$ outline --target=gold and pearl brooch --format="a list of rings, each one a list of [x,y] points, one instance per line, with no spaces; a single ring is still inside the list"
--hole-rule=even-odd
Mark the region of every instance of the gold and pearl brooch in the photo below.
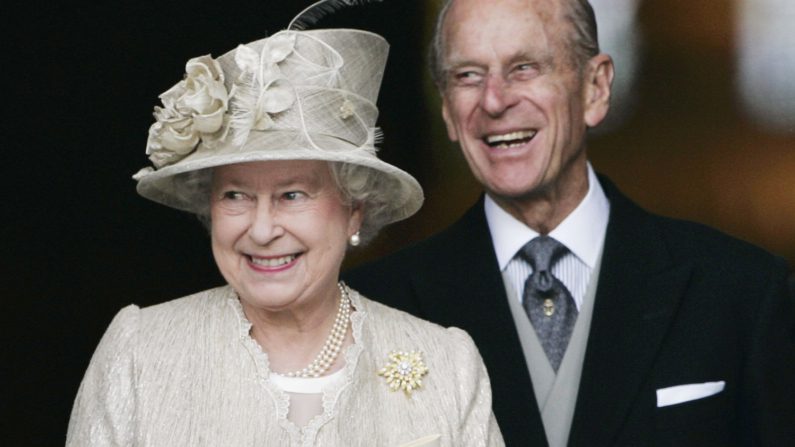
[[[422,386],[422,377],[427,374],[429,370],[425,365],[420,352],[414,351],[410,352],[398,351],[391,351],[388,356],[388,364],[378,371],[378,375],[385,378],[391,391],[402,390],[408,397],[415,390]]]

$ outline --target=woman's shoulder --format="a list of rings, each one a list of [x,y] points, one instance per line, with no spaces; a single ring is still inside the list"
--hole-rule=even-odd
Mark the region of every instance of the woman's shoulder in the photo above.
[[[456,352],[470,356],[477,353],[474,343],[469,335],[463,330],[456,327],[445,327],[383,304],[357,293],[358,299],[368,321],[368,325],[374,333],[373,341],[379,344],[384,343],[395,343],[405,345],[401,350],[411,350],[413,345],[419,348],[438,350],[447,350],[451,353]]]
[[[183,331],[188,326],[201,326],[206,319],[215,317],[227,307],[227,301],[235,296],[230,287],[223,286],[206,290],[150,306],[142,307],[132,304],[121,309],[116,315],[110,325],[109,331],[128,331],[135,330],[141,336],[147,337],[152,336],[156,337],[163,336],[162,331]]]
[[[358,299],[359,305],[369,318],[377,321],[379,326],[387,325],[392,326],[403,326],[414,329],[419,329],[433,333],[438,333],[446,331],[444,327],[435,323],[422,319],[402,310],[384,304],[361,294],[354,290],[354,294],[358,295]],[[357,300],[353,300],[355,305]]]
[[[203,312],[224,307],[229,299],[236,297],[230,286],[222,286],[205,290],[178,298],[149,306],[139,309],[145,317],[156,318],[162,315],[174,316],[175,315],[186,314],[190,315],[197,312]]]
[[[489,379],[481,357],[471,337],[461,329],[453,327],[447,328],[358,295],[358,303],[365,314],[361,340],[365,350],[369,353],[368,360],[374,364],[367,364],[365,369],[380,371],[384,368],[399,368],[404,361],[416,367],[416,362],[423,364],[425,372],[420,374],[423,389],[428,390],[423,395],[439,404],[438,396],[447,396],[447,401],[459,406],[449,414],[460,415],[470,406],[466,403],[473,399],[490,403],[491,396]]]
[[[121,361],[130,361],[143,369],[154,368],[158,371],[163,368],[171,368],[197,359],[207,347],[225,343],[237,334],[234,328],[241,327],[228,301],[236,295],[224,286],[207,290],[151,306],[141,307],[130,305],[120,310],[106,330],[95,353],[93,362],[100,364],[111,364]]]

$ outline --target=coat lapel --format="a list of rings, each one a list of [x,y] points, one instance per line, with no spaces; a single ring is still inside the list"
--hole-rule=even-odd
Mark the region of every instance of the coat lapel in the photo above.
[[[544,431],[521,346],[510,309],[487,224],[482,199],[453,226],[442,235],[433,251],[435,258],[426,260],[431,274],[424,270],[410,279],[418,296],[428,297],[421,302],[421,315],[446,326],[454,325],[466,330],[476,342],[490,375],[493,394],[493,407],[505,437],[517,445],[546,446]]]
[[[614,186],[604,178],[599,178],[611,203],[611,208],[600,275],[576,407],[569,439],[570,446],[609,445],[614,444],[633,402],[644,396],[637,396],[643,382],[649,373],[661,342],[670,324],[691,274],[692,266],[687,263],[675,263],[671,257],[653,218],[620,194]]]

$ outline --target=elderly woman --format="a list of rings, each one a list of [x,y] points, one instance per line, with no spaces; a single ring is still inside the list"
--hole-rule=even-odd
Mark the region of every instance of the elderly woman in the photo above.
[[[136,174],[139,194],[159,203],[198,214],[209,225],[214,258],[228,285],[146,308],[129,305],[117,314],[98,346],[75,400],[66,445],[177,446],[441,445],[446,446],[503,445],[492,411],[489,381],[481,359],[469,335],[456,328],[446,329],[367,299],[337,280],[346,249],[371,237],[384,224],[411,216],[421,205],[423,193],[413,177],[375,157],[376,100],[388,48],[382,37],[363,31],[338,29],[297,31],[293,25],[285,31],[238,48],[216,59],[205,56],[188,61],[185,78],[161,96],[163,106],[155,109],[156,122],[150,129],[147,151],[154,165]]]

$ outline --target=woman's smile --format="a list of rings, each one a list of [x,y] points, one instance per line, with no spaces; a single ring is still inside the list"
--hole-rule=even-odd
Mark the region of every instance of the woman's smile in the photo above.
[[[302,253],[291,254],[291,255],[267,257],[263,257],[247,256],[252,268],[257,271],[270,272],[278,272],[286,270],[294,266]]]

